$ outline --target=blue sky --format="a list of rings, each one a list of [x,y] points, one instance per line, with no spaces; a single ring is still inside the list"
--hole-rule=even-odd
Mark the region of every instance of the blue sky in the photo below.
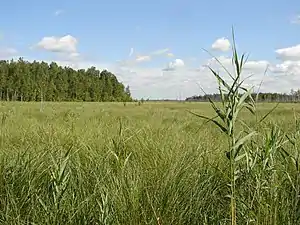
[[[137,0],[123,1],[118,0],[102,1],[91,0],[63,1],[12,0],[3,2],[0,11],[0,57],[7,59],[21,56],[28,60],[34,60],[56,61],[63,65],[68,65],[78,68],[85,68],[93,65],[100,69],[107,68],[116,74],[121,81],[131,86],[133,96],[139,98],[173,98],[184,97],[200,93],[196,81],[209,91],[213,92],[215,87],[213,78],[203,66],[208,64],[217,66],[208,54],[202,51],[202,47],[207,49],[226,64],[230,55],[231,27],[235,28],[237,44],[240,51],[250,53],[249,63],[247,71],[255,73],[256,77],[248,82],[254,85],[263,78],[262,72],[268,64],[271,72],[265,79],[263,89],[267,91],[287,92],[292,88],[300,88],[300,29],[300,2],[296,0],[284,1],[259,0],[245,1],[227,1],[171,0],[142,2]]]

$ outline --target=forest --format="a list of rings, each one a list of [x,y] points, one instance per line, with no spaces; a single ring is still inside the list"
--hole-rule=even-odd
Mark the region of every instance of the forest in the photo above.
[[[19,60],[0,60],[0,100],[5,101],[90,101],[95,102],[132,101],[132,99],[129,86],[125,87],[121,82],[120,83],[114,74],[106,70],[100,71],[93,67],[86,69],[82,69],[76,70],[69,67],[63,67],[54,62],[50,63],[33,61],[33,62],[24,61],[21,57]]]
[[[295,91],[293,90],[292,89],[290,93],[261,93],[263,92],[256,93],[252,93],[252,97],[253,99],[257,99],[258,102],[300,102],[300,90]],[[209,100],[210,99],[214,101],[221,101],[221,95],[219,94],[206,94],[204,95],[197,95],[190,97],[186,98],[185,101],[191,101],[208,102]]]

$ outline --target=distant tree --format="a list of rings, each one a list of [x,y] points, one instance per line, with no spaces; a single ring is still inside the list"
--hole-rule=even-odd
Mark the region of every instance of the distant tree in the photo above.
[[[127,85],[125,89],[125,97],[127,101],[132,101],[132,99],[129,85]]]
[[[290,94],[283,93],[253,93],[252,96],[255,100],[257,94],[258,94],[258,101],[261,102],[299,102],[300,100],[300,90],[295,91],[293,90],[292,89]],[[204,94],[206,95],[193,96],[186,98],[186,101],[209,101],[209,98],[213,100],[214,101],[220,101],[221,97],[219,94]]]
[[[11,60],[10,61],[4,60],[0,61],[0,100],[31,101],[114,101],[132,101],[129,89],[125,89],[123,84],[119,82],[114,74],[106,70],[101,72],[94,67],[89,68],[86,70],[83,69],[75,70],[69,67],[63,67],[59,66],[54,62],[50,63],[34,61],[30,63],[21,58],[17,61]]]

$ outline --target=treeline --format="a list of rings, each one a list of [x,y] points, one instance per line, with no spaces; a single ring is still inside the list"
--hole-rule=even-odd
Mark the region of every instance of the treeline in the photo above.
[[[279,93],[257,93],[253,93],[252,96],[255,100],[257,96],[257,102],[300,102],[300,90],[296,91],[294,91],[292,90],[290,94],[283,93],[285,94]],[[202,95],[189,97],[184,100],[187,101],[197,101],[204,102],[209,101],[209,97],[210,98],[214,101],[221,101],[221,97],[220,94],[205,94],[207,95]]]
[[[87,69],[82,69],[76,70],[69,67],[62,67],[53,62],[49,64],[45,62],[39,62],[35,61],[31,62],[27,62],[21,58],[17,61],[12,60],[8,61],[0,60],[0,100],[13,101],[90,101],[132,101],[129,86],[126,87],[118,81],[115,75],[105,70],[101,71],[101,72],[94,67]]]

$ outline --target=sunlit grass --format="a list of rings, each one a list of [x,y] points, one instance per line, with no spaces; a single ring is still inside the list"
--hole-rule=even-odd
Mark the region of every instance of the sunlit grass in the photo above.
[[[44,112],[40,112],[38,103],[1,103],[0,114],[2,123],[0,141],[1,150],[0,205],[0,218],[2,224],[226,224],[230,223],[230,203],[228,183],[228,159],[226,158],[227,138],[211,124],[207,124],[187,112],[187,109],[200,114],[214,115],[208,103],[145,103],[139,106],[134,103],[128,103],[125,108],[122,103],[49,103],[45,102]],[[260,129],[263,138],[257,140],[257,146],[265,150],[267,145],[272,147],[274,156],[264,168],[262,164],[250,173],[244,170],[236,189],[237,209],[237,224],[297,224],[299,220],[299,176],[297,160],[297,147],[287,143],[283,147],[295,157],[281,157],[281,152],[271,143],[281,143],[279,138],[284,138],[283,132],[289,132],[291,139],[295,132],[294,113],[300,112],[300,106],[296,104],[281,104],[265,122]],[[272,108],[273,104],[260,104],[257,113],[262,116]],[[280,125],[281,133],[273,133],[277,138],[275,142],[268,134],[275,123]],[[245,121],[255,123],[250,114],[244,110],[241,115]]]

